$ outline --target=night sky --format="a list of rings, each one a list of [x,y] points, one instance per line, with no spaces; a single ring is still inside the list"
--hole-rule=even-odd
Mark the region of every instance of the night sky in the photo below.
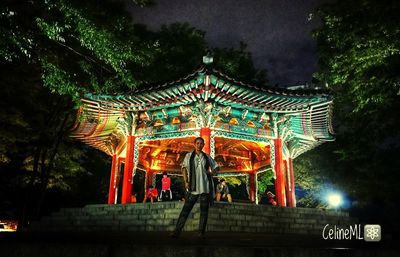
[[[264,68],[268,70],[270,84],[291,84],[299,82],[311,81],[311,75],[318,70],[316,55],[316,45],[311,35],[311,31],[319,24],[317,19],[310,19],[310,15],[316,7],[328,0],[253,0],[249,1],[239,0],[189,0],[185,1],[173,0],[156,0],[156,5],[150,8],[141,8],[132,3],[127,4],[127,8],[132,14],[135,23],[143,23],[153,30],[159,29],[162,24],[170,24],[176,22],[187,22],[197,28],[206,32],[206,38],[211,47],[238,47],[241,40],[248,45],[248,50],[252,53],[254,62],[257,68]]]

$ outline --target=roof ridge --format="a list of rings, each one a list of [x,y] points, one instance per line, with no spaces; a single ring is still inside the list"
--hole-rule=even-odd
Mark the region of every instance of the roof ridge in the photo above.
[[[273,94],[287,96],[296,96],[300,97],[308,96],[325,95],[329,97],[331,90],[327,89],[297,89],[293,90],[280,87],[275,87],[268,85],[262,86],[258,86],[240,81],[231,77],[220,71],[208,65],[203,65],[191,73],[178,79],[161,84],[154,85],[150,85],[139,89],[137,88],[129,92],[123,93],[116,93],[112,95],[98,95],[101,96],[105,96],[116,97],[124,95],[127,96],[145,92],[149,92],[161,90],[165,89],[169,87],[189,80],[194,78],[198,75],[202,73],[209,75],[214,75],[223,79],[233,84],[243,86],[251,90],[261,91]],[[96,95],[95,93],[90,95]]]
[[[130,92],[128,93],[140,93],[140,92],[152,90],[162,88],[179,83],[180,83],[194,77],[198,74],[207,69],[204,64],[201,67],[195,70],[191,73],[183,77],[178,78],[178,79],[161,84],[155,85],[145,88],[137,89],[133,90]]]
[[[288,94],[286,95],[293,96],[301,96],[310,95],[310,93],[316,93],[311,95],[322,94],[329,94],[330,90],[326,89],[300,89],[293,90],[279,87],[275,87],[268,85],[266,85],[263,87],[258,86],[243,82],[235,79],[214,68],[210,71],[217,73],[220,76],[228,80],[233,83],[248,87],[249,88],[253,90],[260,90],[265,92],[274,93],[280,93],[283,95]]]

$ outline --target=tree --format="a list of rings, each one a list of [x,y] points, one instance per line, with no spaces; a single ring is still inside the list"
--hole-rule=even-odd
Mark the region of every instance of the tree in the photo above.
[[[144,25],[136,24],[134,29],[139,37],[148,45],[155,45],[155,52],[153,61],[149,66],[139,69],[135,72],[135,76],[145,83],[151,85],[163,83],[186,76],[199,68],[202,64],[202,57],[210,53],[214,58],[213,67],[229,76],[242,82],[264,87],[268,83],[267,76],[267,71],[263,69],[259,70],[254,67],[251,55],[247,50],[247,45],[241,42],[239,49],[231,48],[210,48],[205,39],[205,32],[192,27],[187,23],[174,23],[174,24],[162,26],[160,30],[155,32],[148,30]]]
[[[258,199],[260,199],[264,196],[265,198],[265,193],[267,190],[268,188],[268,191],[272,191],[274,190],[270,190],[269,187],[274,185],[273,180],[274,175],[272,171],[273,170],[267,170],[267,171],[262,173],[258,175],[257,186],[258,190],[257,195],[258,195]]]
[[[111,94],[129,92],[137,87],[166,82],[188,74],[198,67],[207,47],[204,37],[204,33],[186,24],[175,24],[163,27],[159,32],[150,32],[143,26],[132,26],[130,17],[122,3],[115,1],[95,1],[37,0],[35,1],[8,1],[2,5],[0,16],[0,60],[2,80],[1,94],[7,98],[1,103],[0,118],[1,125],[0,136],[0,157],[1,179],[19,189],[24,195],[17,194],[12,201],[23,203],[20,224],[41,214],[43,203],[46,199],[46,193],[70,195],[79,179],[86,179],[95,169],[88,159],[93,151],[83,148],[67,136],[75,120],[76,107],[84,93],[91,92],[102,94]],[[251,56],[242,48],[236,52],[231,50],[229,56],[240,55],[241,69],[246,65],[252,67]],[[142,5],[151,2],[147,0],[135,1]],[[257,74],[256,69],[245,69]],[[9,201],[3,197],[0,202]],[[238,65],[235,72],[240,73]],[[11,187],[6,191],[16,190]],[[104,189],[104,182],[100,186]]]
[[[400,67],[399,17],[397,14],[400,8],[396,1],[357,0],[359,1],[339,1],[334,4],[323,6],[318,12],[322,20],[322,26],[314,32],[318,44],[321,72],[315,75],[327,83],[334,93],[336,106],[335,112],[336,120],[336,128],[340,135],[345,135],[348,140],[347,151],[342,151],[341,159],[358,158],[366,152],[359,149],[360,143],[375,149],[381,148],[383,142],[399,136],[398,121],[400,78],[398,71]],[[360,135],[370,135],[364,138],[359,136]]]
[[[75,111],[73,107],[86,92],[108,93],[133,89],[139,83],[128,70],[131,65],[144,66],[151,58],[148,51],[149,47],[142,44],[134,35],[130,21],[130,17],[119,3],[103,1],[101,5],[96,1],[10,1],[2,6],[0,17],[1,22],[0,49],[2,84],[1,90],[5,99],[2,103],[1,118],[2,128],[0,138],[3,144],[0,150],[2,177],[8,182],[13,181],[15,187],[26,194],[13,200],[23,203],[20,224],[24,224],[27,219],[38,216],[47,191],[56,188],[67,191],[71,186],[66,179],[87,172],[79,161],[84,158],[84,154],[68,136],[69,131],[75,120]],[[15,180],[6,178],[10,173]]]
[[[88,1],[38,0],[36,1],[12,1],[2,11],[0,18],[2,22],[1,32],[1,49],[0,56],[9,61],[24,59],[33,64],[40,66],[44,85],[53,91],[63,95],[68,95],[77,100],[87,92],[107,93],[130,90],[140,84],[130,71],[130,66],[143,66],[148,65],[152,58],[149,46],[143,45],[134,33],[129,14],[125,11],[122,3],[113,1],[104,1],[100,2],[93,0]]]
[[[15,201],[25,203],[34,203],[31,207],[39,211],[39,203],[44,196],[44,192],[51,181],[54,187],[54,178],[51,174],[58,164],[61,157],[57,154],[64,145],[60,142],[67,137],[68,125],[74,117],[69,113],[64,113],[64,109],[72,106],[70,101],[64,97],[50,93],[48,89],[43,88],[35,69],[24,63],[11,65],[1,62],[1,74],[2,78],[0,91],[3,98],[0,108],[1,126],[0,138],[3,148],[1,153],[4,158],[0,164],[2,180],[7,183],[12,182],[16,193],[2,195],[2,197],[16,197]],[[26,197],[31,198],[33,191],[37,192],[36,198],[37,202],[32,200],[19,198],[21,192],[26,192]],[[62,158],[71,164],[77,160],[72,155]],[[73,168],[68,171],[73,172]]]
[[[343,188],[362,205],[366,206],[375,202],[385,207],[388,213],[397,213],[390,211],[397,208],[394,203],[400,193],[398,185],[399,175],[397,171],[400,164],[398,154],[400,149],[399,112],[400,103],[399,99],[400,77],[398,71],[400,67],[400,43],[398,39],[400,34],[400,19],[398,15],[400,7],[396,1],[386,1],[366,0],[346,1],[341,0],[322,6],[317,12],[323,24],[313,33],[318,43],[318,47],[321,71],[316,76],[321,80],[327,82],[335,97],[335,108],[334,123],[337,134],[336,142],[327,147],[328,153],[320,157],[333,160],[334,169],[322,174]],[[321,167],[320,160],[312,164]]]
[[[241,41],[238,49],[230,48],[225,48],[221,49],[215,48],[213,50],[215,57],[215,64],[216,68],[222,71],[227,75],[240,81],[246,83],[259,86],[259,87],[266,86],[268,82],[267,75],[267,71],[264,69],[259,70],[255,68],[252,60],[251,53],[247,51],[247,45]]]
[[[400,89],[400,76],[397,72],[400,64],[400,43],[398,39],[400,35],[399,24],[400,19],[398,15],[400,8],[396,1],[384,1],[368,0],[346,1],[340,0],[336,3],[323,6],[318,12],[323,24],[314,34],[318,42],[320,62],[323,71],[317,75],[325,81],[334,89],[338,91],[338,101],[345,101],[347,105],[351,103],[350,107],[353,112],[364,112],[368,114],[374,114],[388,104],[392,104],[398,100],[397,96]]]
[[[177,23],[166,26],[162,26],[160,30],[155,32],[147,30],[146,25],[136,24],[134,29],[145,44],[154,46],[154,58],[149,66],[141,69],[136,69],[134,72],[135,76],[137,77],[147,85],[154,85],[163,83],[180,78],[189,74],[201,66],[202,58],[208,45],[205,40],[205,32],[199,30],[191,26],[187,23]]]
[[[301,207],[324,208],[328,207],[326,199],[327,193],[331,191],[346,191],[346,188],[338,182],[342,179],[335,176],[342,173],[338,170],[342,167],[338,164],[332,151],[336,147],[333,141],[323,145],[302,155],[294,160],[293,165],[294,166],[296,186],[298,187],[298,192],[303,194],[297,202],[297,205]],[[332,184],[332,181],[337,182]]]

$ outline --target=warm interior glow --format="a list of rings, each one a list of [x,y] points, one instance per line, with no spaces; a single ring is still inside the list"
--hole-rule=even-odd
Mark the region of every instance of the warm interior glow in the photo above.
[[[178,117],[174,117],[172,120],[172,124],[180,124],[181,123]]]
[[[152,157],[157,157],[161,151],[161,148],[155,148],[153,152],[151,154]]]
[[[157,127],[155,126],[160,126],[164,125],[163,121],[159,119],[155,121],[154,126]]]
[[[254,128],[256,127],[254,123],[252,121],[248,121],[247,126]]]
[[[16,232],[18,226],[18,222],[15,220],[0,220],[0,233],[3,232]]]
[[[160,164],[160,160],[152,160],[151,165],[151,169],[154,170],[160,170],[161,168]]]
[[[237,119],[236,118],[232,118],[229,122],[229,124],[234,125],[239,125],[239,123]]]
[[[251,161],[245,161],[245,159],[242,163],[242,171],[250,171],[252,170],[252,166]]]

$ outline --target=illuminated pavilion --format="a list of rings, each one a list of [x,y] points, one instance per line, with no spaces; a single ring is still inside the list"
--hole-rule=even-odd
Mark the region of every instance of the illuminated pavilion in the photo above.
[[[296,207],[294,172],[292,161],[301,154],[325,142],[333,140],[331,123],[332,111],[332,99],[326,90],[292,90],[275,87],[258,87],[239,82],[208,66],[204,66],[186,77],[170,83],[138,90],[126,95],[108,95],[86,94],[72,136],[106,153],[112,157],[108,203],[130,203],[132,194],[133,178],[138,168],[146,173],[145,187],[154,183],[155,174],[166,171],[170,174],[180,174],[180,165],[186,153],[193,150],[194,137],[202,136],[205,140],[204,151],[212,156],[221,167],[220,176],[228,175],[247,176],[249,201],[257,203],[257,175],[271,169],[274,175],[277,204],[281,206]],[[117,200],[120,189],[122,192],[121,197]],[[123,180],[121,189],[119,180]]]

